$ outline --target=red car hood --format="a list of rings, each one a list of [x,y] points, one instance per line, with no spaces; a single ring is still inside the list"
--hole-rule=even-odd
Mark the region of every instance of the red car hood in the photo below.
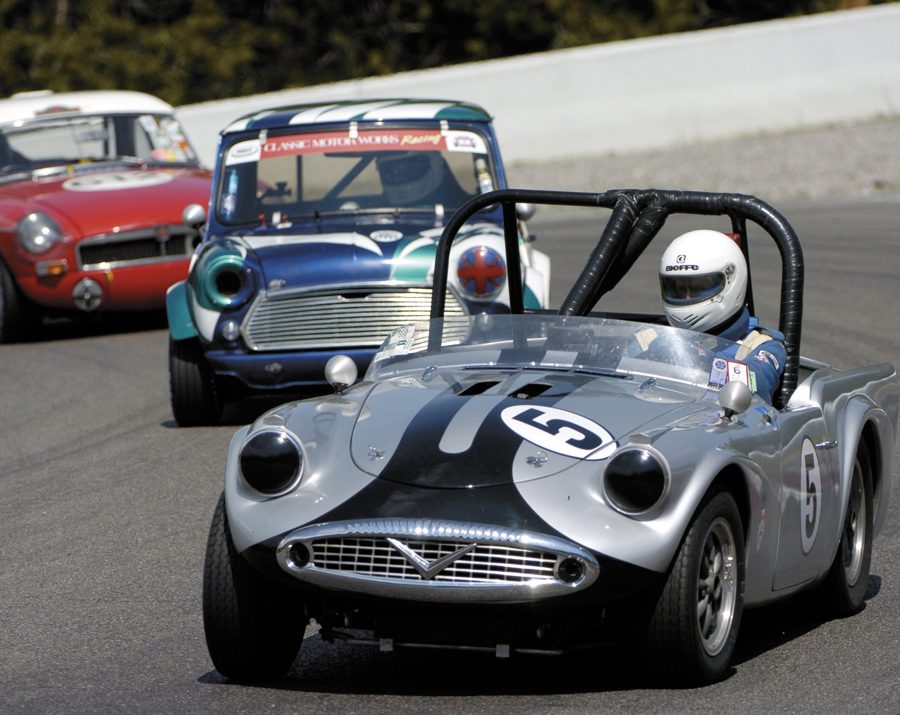
[[[71,176],[48,178],[8,185],[0,189],[3,198],[22,201],[27,211],[43,210],[57,218],[63,218],[72,224],[78,235],[87,236],[107,233],[116,228],[123,231],[144,226],[165,223],[176,224],[182,222],[182,211],[187,204],[196,203],[206,206],[209,200],[211,174],[207,170],[187,168],[136,168],[119,167],[114,169],[81,173]]]

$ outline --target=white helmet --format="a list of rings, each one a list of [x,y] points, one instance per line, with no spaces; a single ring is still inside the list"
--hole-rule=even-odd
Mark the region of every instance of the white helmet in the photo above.
[[[744,307],[748,273],[745,259],[735,240],[723,233],[712,230],[702,229],[688,232],[674,239],[662,255],[659,272],[664,311],[671,326],[702,331],[709,331],[728,322]]]

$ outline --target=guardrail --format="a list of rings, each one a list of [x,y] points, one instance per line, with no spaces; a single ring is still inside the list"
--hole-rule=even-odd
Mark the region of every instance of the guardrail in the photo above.
[[[662,147],[761,132],[770,132],[900,114],[900,2],[802,17],[591,46],[303,88],[179,107],[178,114],[206,164],[212,164],[218,131],[237,116],[268,107],[313,101],[407,96],[462,99],[481,104],[494,114],[506,161],[528,161]]]

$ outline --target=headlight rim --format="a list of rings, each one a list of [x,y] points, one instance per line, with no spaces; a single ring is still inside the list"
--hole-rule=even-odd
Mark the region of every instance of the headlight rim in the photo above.
[[[18,220],[16,227],[16,236],[19,244],[28,254],[37,256],[46,254],[63,241],[65,235],[58,221],[51,215],[44,211],[31,211]],[[35,243],[34,238],[41,233],[41,229],[48,230],[52,233],[48,236],[49,242],[44,246]],[[41,227],[29,235],[25,233],[29,224]]]
[[[289,430],[276,426],[266,425],[266,426],[249,434],[244,440],[238,453],[237,465],[240,478],[243,484],[255,493],[269,499],[280,497],[290,493],[300,485],[305,475],[307,459],[306,451],[301,441]],[[252,484],[245,474],[242,461],[245,448],[255,439],[266,434],[273,434],[286,439],[296,451],[299,463],[295,473],[282,489],[272,491],[263,490]]]
[[[624,516],[631,518],[643,518],[656,513],[664,502],[671,489],[671,472],[668,462],[660,451],[649,445],[643,444],[626,444],[613,453],[606,464],[601,482],[601,488],[603,500],[611,509]],[[618,458],[631,452],[642,452],[651,457],[658,466],[662,474],[663,483],[658,495],[652,504],[648,507],[640,509],[627,509],[611,497],[606,483],[610,468]]]
[[[220,310],[235,310],[245,305],[251,298],[255,290],[254,274],[241,257],[234,255],[220,256],[215,262],[204,271],[201,281],[204,294],[211,305]],[[226,271],[231,272],[237,276],[241,282],[240,288],[232,295],[227,295],[221,291],[217,283],[220,276]]]

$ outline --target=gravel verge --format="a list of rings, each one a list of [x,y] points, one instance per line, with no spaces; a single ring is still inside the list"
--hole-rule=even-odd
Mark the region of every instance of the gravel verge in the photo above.
[[[623,154],[608,153],[536,163],[516,162],[507,167],[510,185],[520,188],[599,191],[609,188],[670,188],[747,193],[768,200],[900,196],[900,116],[851,124],[828,126],[773,135],[765,134],[746,136],[733,139]]]

